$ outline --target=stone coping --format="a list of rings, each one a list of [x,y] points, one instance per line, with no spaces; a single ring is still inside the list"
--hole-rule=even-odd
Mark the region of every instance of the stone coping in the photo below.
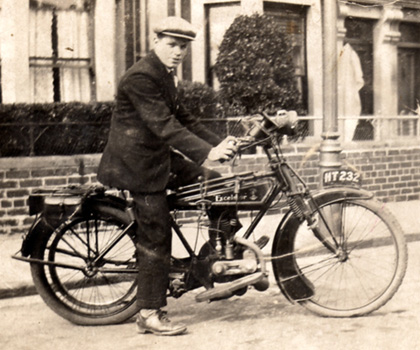
[[[66,156],[46,156],[24,157],[18,157],[0,158],[0,169],[16,169],[29,168],[33,169],[49,167],[62,166],[78,166],[82,161],[85,167],[91,165],[93,166],[98,164],[101,154],[86,154],[82,155],[78,155]]]

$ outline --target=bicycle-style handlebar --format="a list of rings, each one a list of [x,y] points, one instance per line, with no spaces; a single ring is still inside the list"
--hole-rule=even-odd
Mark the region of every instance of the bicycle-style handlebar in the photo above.
[[[289,135],[293,134],[293,131],[297,124],[298,119],[296,111],[291,111],[279,110],[276,114],[271,116],[264,112],[248,119],[251,125],[244,138],[242,144],[248,145],[252,143],[264,140],[272,136],[276,136]],[[237,146],[241,149],[241,144]]]

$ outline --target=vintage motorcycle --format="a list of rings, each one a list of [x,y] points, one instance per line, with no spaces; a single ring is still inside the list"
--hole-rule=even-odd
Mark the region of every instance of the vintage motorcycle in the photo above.
[[[261,114],[244,120],[246,143],[239,151],[254,145],[260,145],[267,156],[267,167],[265,171],[241,173],[186,186],[168,194],[173,232],[185,248],[187,257],[171,257],[169,295],[177,298],[189,291],[196,289],[196,301],[213,301],[244,294],[250,287],[262,292],[269,287],[267,262],[271,261],[275,279],[285,297],[319,315],[333,317],[348,317],[366,315],[381,307],[392,298],[401,284],[407,267],[407,248],[400,225],[383,204],[376,200],[371,193],[353,185],[360,181],[359,174],[349,170],[326,171],[323,175],[324,187],[317,191],[310,190],[299,175],[290,166],[282,153],[282,138],[291,132],[296,124],[296,113],[281,111],[274,115]],[[82,187],[40,190],[29,197],[30,215],[38,215],[24,239],[21,250],[14,258],[29,262],[34,283],[38,292],[49,307],[59,315],[76,324],[85,325],[103,325],[123,322],[139,311],[136,304],[137,276],[136,229],[131,200],[123,192],[98,186]],[[235,234],[237,222],[231,222],[232,230],[219,229],[213,241],[207,240],[199,247],[197,238],[208,228],[207,210],[214,206],[236,209],[239,214],[252,213],[249,225]],[[262,248],[267,242],[267,236],[254,237],[253,231],[272,207],[283,207],[282,215],[278,214],[278,226],[274,234],[271,255],[263,253]],[[182,218],[186,212],[193,212],[195,220],[195,243],[191,244],[182,231]]]

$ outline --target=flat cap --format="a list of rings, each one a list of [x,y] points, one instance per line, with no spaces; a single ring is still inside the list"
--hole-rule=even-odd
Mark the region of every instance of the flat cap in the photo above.
[[[196,32],[191,24],[187,21],[179,17],[170,16],[160,21],[155,25],[153,30],[157,34],[162,34],[175,37],[182,38],[188,40],[194,40],[196,36]]]

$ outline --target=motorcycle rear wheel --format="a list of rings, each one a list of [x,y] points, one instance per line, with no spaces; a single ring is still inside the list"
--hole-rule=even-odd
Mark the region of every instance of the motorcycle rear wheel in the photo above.
[[[395,294],[402,282],[407,266],[407,248],[404,235],[399,224],[390,212],[386,209],[384,204],[374,200],[344,200],[321,204],[320,209],[321,215],[317,214],[319,229],[323,232],[323,236],[328,238],[329,244],[325,245],[316,237],[305,222],[299,223],[296,218],[292,218],[287,229],[292,229],[288,236],[293,240],[293,257],[296,268],[309,282],[314,291],[314,296],[308,300],[299,301],[300,305],[319,315],[329,317],[350,317],[366,315],[378,309],[387,303]],[[279,273],[281,266],[281,259],[273,259],[274,274],[280,286],[281,280]],[[281,240],[277,240],[273,248],[273,257],[279,255]],[[339,247],[338,252],[334,253],[326,247],[335,245]],[[334,243],[327,230],[327,225],[331,231],[337,243]]]
[[[92,263],[109,242],[110,242],[130,224],[126,214],[123,210],[99,204],[90,214],[73,218],[60,226],[50,235],[37,242],[32,255],[33,258],[44,260],[50,264],[31,263],[31,271],[34,283],[39,294],[49,307],[60,316],[75,324],[84,325],[104,325],[120,323],[134,316],[138,309],[136,302],[137,280],[137,265],[135,241],[136,234],[134,228],[129,229],[97,265]]]

